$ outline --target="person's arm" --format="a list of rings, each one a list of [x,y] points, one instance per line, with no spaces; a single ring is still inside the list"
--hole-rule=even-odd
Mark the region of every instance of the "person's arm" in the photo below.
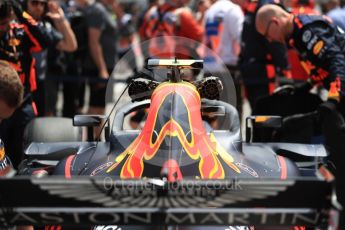
[[[180,20],[179,24],[179,28],[176,34],[178,36],[186,37],[195,41],[201,42],[203,37],[203,28],[197,21],[194,17],[191,11],[187,10],[188,9],[183,9],[183,11],[177,14]]]
[[[151,10],[148,10],[143,16],[142,21],[140,21],[140,26],[138,30],[138,33],[141,41],[145,41],[145,40],[149,39],[149,31],[152,29],[149,24],[149,15],[151,14]]]
[[[49,1],[48,4],[49,11],[47,14],[48,18],[49,17],[53,20],[56,30],[62,34],[63,38],[63,39],[58,42],[56,46],[56,48],[63,51],[72,52],[76,50],[77,48],[77,43],[75,35],[71,28],[70,24],[69,23],[66,19],[64,13],[62,9],[55,0],[52,1]]]
[[[210,4],[209,0],[202,0],[204,1],[199,1],[197,8],[197,16],[196,18],[198,23],[202,26],[204,25],[204,22],[205,14],[207,10],[210,6]]]
[[[103,55],[103,51],[100,42],[99,42],[102,30],[98,29],[98,28],[90,27],[88,30],[88,46],[90,50],[91,56],[95,63],[98,69],[99,75],[99,77],[101,77],[105,79],[109,79],[109,74],[106,65]]]
[[[344,50],[341,49],[337,43],[337,42],[332,39],[327,39],[327,38],[323,41],[325,41],[324,47],[324,51],[321,49],[318,55],[319,55],[320,60],[324,67],[329,73],[329,81],[332,82],[336,80],[338,78],[340,78],[341,84],[341,96],[345,98],[345,55]],[[313,48],[313,53],[314,51],[314,46]],[[325,53],[323,55],[322,52],[324,52]]]
[[[288,77],[286,78],[290,78],[289,71],[290,73],[290,68],[287,56],[287,48],[283,44],[275,42],[268,42],[268,49],[272,63],[277,71],[279,72],[278,75]]]
[[[304,31],[309,30],[312,38],[315,37],[315,39],[311,39],[308,41],[302,42],[302,46],[307,53],[307,55],[311,62],[318,67],[323,69],[328,72],[327,78],[323,81],[328,83],[332,82],[339,78],[341,83],[341,96],[345,98],[345,54],[341,47],[340,47],[335,35],[334,28],[329,26],[327,27],[323,24],[314,24],[304,30]],[[344,38],[337,35],[342,42],[344,42]],[[310,77],[313,79],[313,76]]]

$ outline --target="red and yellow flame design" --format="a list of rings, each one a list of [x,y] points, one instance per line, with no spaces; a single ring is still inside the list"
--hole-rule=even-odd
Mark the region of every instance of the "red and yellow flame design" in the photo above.
[[[115,158],[115,163],[108,168],[107,173],[109,173],[113,170],[128,156],[121,170],[120,176],[124,179],[129,178],[141,178],[144,168],[144,160],[148,161],[152,159],[158,151],[161,144],[166,136],[177,137],[186,152],[191,159],[199,162],[199,166],[200,178],[207,179],[221,179],[225,177],[224,169],[218,157],[221,157],[228,166],[238,173],[241,173],[234,163],[233,157],[224,150],[216,141],[213,135],[208,135],[203,125],[201,114],[201,101],[200,96],[194,85],[185,82],[179,83],[163,83],[155,89],[151,98],[151,105],[147,119],[142,131],[139,135],[129,146],[125,151]],[[182,128],[178,122],[172,118],[163,125],[154,143],[152,142],[152,138],[159,110],[166,97],[173,93],[177,94],[181,96],[187,110],[191,139],[188,141]]]

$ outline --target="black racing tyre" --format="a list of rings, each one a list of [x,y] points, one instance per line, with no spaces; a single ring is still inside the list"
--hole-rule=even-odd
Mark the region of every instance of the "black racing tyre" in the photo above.
[[[40,118],[36,118],[31,121],[26,127],[24,133],[24,145],[26,146],[32,142],[76,142],[82,140],[82,127],[74,127],[73,123],[71,118],[42,117]]]

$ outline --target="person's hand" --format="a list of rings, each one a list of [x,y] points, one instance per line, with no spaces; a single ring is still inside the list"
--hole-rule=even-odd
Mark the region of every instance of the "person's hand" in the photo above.
[[[54,0],[52,0],[48,2],[48,13],[45,15],[47,16],[53,20],[53,21],[57,22],[61,22],[65,20],[65,16],[63,11],[58,2]]]
[[[99,77],[103,79],[109,79],[109,74],[107,70],[104,70],[99,72]]]

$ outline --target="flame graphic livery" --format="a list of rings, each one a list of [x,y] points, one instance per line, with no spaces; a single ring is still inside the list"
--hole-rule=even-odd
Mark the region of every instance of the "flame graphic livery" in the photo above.
[[[199,162],[198,166],[200,175],[196,175],[203,179],[221,179],[225,177],[224,169],[219,159],[220,156],[226,164],[236,172],[240,173],[239,169],[234,163],[233,157],[224,150],[216,141],[213,135],[208,135],[203,125],[201,114],[201,101],[200,96],[194,85],[186,82],[180,83],[164,83],[157,87],[153,93],[151,99],[151,105],[147,119],[142,131],[136,139],[130,144],[126,150],[115,158],[115,162],[107,169],[107,173],[113,171],[122,161],[126,160],[122,167],[120,175],[122,179],[131,178],[141,178],[144,168],[144,161],[150,161],[156,154],[166,136],[177,137],[183,148],[190,158]],[[163,125],[158,134],[153,133],[155,127],[159,110],[167,97],[172,94],[178,94],[182,99],[188,114],[188,124],[191,137],[188,141],[180,124],[172,117]],[[152,136],[157,135],[153,142]]]

